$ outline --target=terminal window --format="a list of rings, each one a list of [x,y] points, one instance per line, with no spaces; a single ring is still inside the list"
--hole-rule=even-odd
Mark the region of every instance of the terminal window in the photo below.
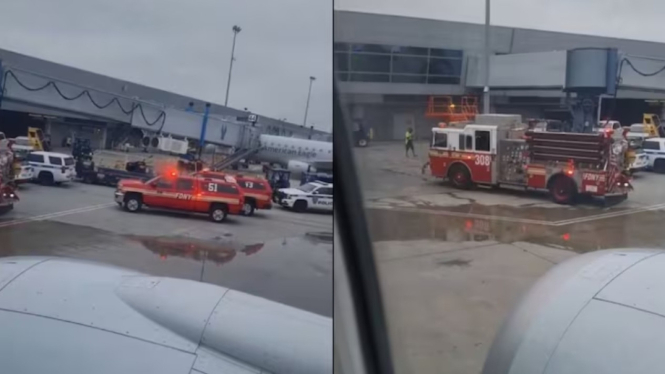
[[[459,85],[461,76],[463,57],[463,51],[409,46],[397,46],[372,44],[334,43],[334,67],[336,79],[340,81],[429,84],[440,84]]]

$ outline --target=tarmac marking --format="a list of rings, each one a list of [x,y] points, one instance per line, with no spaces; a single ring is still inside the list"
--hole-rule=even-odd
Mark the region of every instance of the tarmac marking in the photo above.
[[[74,214],[87,212],[96,210],[111,206],[117,203],[104,203],[106,204],[101,204],[57,212],[35,216],[19,219],[4,222],[0,222],[0,228],[22,224],[27,223],[55,218]]]
[[[587,216],[563,220],[555,221],[537,220],[522,218],[482,214],[447,211],[437,211],[414,208],[397,207],[391,206],[369,205],[366,208],[377,209],[381,209],[415,213],[423,213],[446,216],[464,218],[472,218],[510,222],[559,227],[611,218],[651,211],[665,209],[665,203],[642,207],[625,210],[610,212]]]

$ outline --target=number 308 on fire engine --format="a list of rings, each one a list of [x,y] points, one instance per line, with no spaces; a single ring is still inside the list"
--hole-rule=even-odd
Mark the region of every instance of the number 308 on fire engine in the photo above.
[[[491,156],[489,155],[475,155],[475,165],[485,166],[489,166],[491,163]]]

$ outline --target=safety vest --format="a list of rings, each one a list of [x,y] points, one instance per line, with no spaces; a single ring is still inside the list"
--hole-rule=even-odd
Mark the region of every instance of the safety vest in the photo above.
[[[410,141],[412,141],[413,135],[413,133],[407,131],[405,135],[405,142],[408,143]]]

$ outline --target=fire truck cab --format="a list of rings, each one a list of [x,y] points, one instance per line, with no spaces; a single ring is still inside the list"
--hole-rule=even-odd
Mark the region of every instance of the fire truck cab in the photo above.
[[[432,128],[433,134],[432,147],[430,151],[430,158],[434,157],[438,162],[430,163],[432,174],[441,178],[449,177],[455,186],[461,188],[469,188],[472,183],[485,184],[496,184],[495,161],[497,146],[497,126],[472,124],[461,128]],[[440,156],[448,156],[443,159],[439,160]]]
[[[624,155],[628,148],[626,141],[607,132],[595,133],[573,133],[525,131],[525,127],[518,127],[513,123],[503,123],[495,124],[469,124],[459,128],[433,128],[431,147],[429,153],[429,167],[433,176],[448,179],[457,188],[468,189],[474,184],[496,187],[507,187],[540,190],[549,190],[555,202],[563,204],[571,204],[579,193],[603,197],[618,195],[625,196],[630,188],[628,177],[623,174]]]

